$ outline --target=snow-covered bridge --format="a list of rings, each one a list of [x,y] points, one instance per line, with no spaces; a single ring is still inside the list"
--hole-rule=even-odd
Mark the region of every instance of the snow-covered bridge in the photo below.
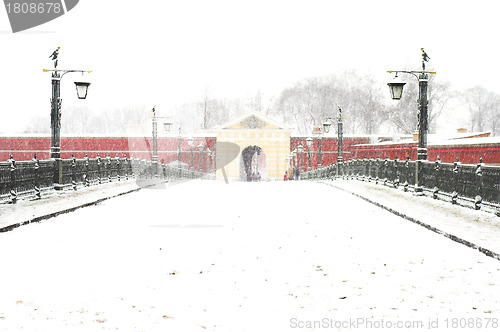
[[[292,181],[250,183],[192,180],[139,190],[134,181],[108,184],[0,207],[3,225],[81,206],[87,207],[1,233],[2,271],[0,277],[0,330],[49,330],[206,331],[283,331],[299,329],[358,330],[406,328],[440,329],[462,327],[471,329],[498,330],[500,313],[499,292],[500,261],[442,235],[452,235],[495,253],[500,253],[498,216],[461,207],[369,183],[339,180],[318,182]],[[431,225],[433,231],[421,225]]]

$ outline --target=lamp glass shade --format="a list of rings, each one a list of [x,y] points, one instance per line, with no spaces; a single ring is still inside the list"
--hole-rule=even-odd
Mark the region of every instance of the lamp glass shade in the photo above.
[[[387,83],[390,89],[391,98],[394,100],[400,100],[402,96],[403,90],[403,88],[406,83],[402,81],[397,77],[395,77],[391,82]]]
[[[324,133],[329,133],[331,125],[331,122],[328,120],[324,122],[323,125],[323,129]]]
[[[302,153],[303,151],[303,145],[301,144],[299,144],[297,148],[299,153]]]
[[[313,139],[310,137],[309,136],[306,140],[307,147],[310,148],[311,148],[312,143]]]
[[[204,150],[204,146],[203,143],[200,143],[197,147],[199,152],[202,152]]]
[[[189,137],[186,139],[189,146],[193,147],[194,143],[193,145],[194,140],[193,137]]]
[[[169,122],[164,122],[163,124],[166,131],[169,132],[170,132],[171,128],[171,127],[173,123]]]
[[[85,82],[74,82],[76,86],[77,95],[79,99],[85,99],[87,95],[88,89],[88,88],[91,83]]]

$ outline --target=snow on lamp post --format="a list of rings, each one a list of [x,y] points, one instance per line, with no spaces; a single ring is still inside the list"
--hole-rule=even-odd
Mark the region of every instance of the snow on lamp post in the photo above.
[[[203,153],[204,147],[203,143],[200,143],[197,147],[200,157],[199,167],[199,171],[201,174],[203,167]]]
[[[165,118],[164,116],[156,116],[156,106],[154,106],[152,110],[151,110],[153,114],[152,119],[152,137],[153,141],[152,143],[153,147],[152,156],[152,164],[154,172],[154,173],[157,177],[158,173],[158,126],[157,128],[158,123],[158,119]],[[168,132],[170,132],[170,127],[172,123],[166,122],[163,123],[164,129]]]
[[[322,168],[322,138],[320,134],[318,137],[318,163],[317,168],[320,169]]]
[[[338,168],[342,165],[343,161],[343,121],[342,108],[338,105],[337,105],[339,113],[338,120],[338,155],[337,170],[337,174],[339,174],[340,169]]]
[[[323,132],[325,133],[329,133],[331,125],[331,120],[332,119],[328,118],[323,122],[322,126],[323,124]]]
[[[292,154],[292,158],[293,168],[298,168],[297,151],[297,149],[294,149],[291,154]]]
[[[213,149],[211,154],[212,158],[212,168],[214,175],[214,179],[215,179],[217,166],[216,163],[216,151],[214,150]]]
[[[152,131],[153,144],[152,162],[155,176],[157,173],[157,162],[158,158],[157,151],[157,120],[155,106],[154,106],[152,110],[153,114],[152,121]]]
[[[194,146],[194,141],[193,137],[189,137],[188,139],[187,137],[187,142],[190,147],[191,152],[190,159],[190,170],[194,171],[194,154],[193,150]]]
[[[55,190],[63,190],[63,183],[62,162],[60,156],[61,152],[60,145],[61,115],[61,108],[62,100],[60,96],[61,88],[60,83],[64,75],[68,73],[92,73],[88,70],[61,70],[57,69],[59,52],[60,46],[48,57],[54,61],[54,69],[43,69],[43,72],[52,72],[52,81],[51,116],[51,141],[50,158],[54,160],[55,164],[54,170],[53,181]],[[78,99],[86,99],[88,88],[91,83],[85,82],[75,82],[77,90]]]
[[[299,144],[297,148],[298,152],[300,155],[300,160],[298,170],[299,168],[299,177],[302,170],[301,168],[302,168],[304,163],[303,162],[303,145],[301,144]]]
[[[404,71],[398,70],[396,71],[392,70],[387,72],[391,73],[395,73],[395,77],[393,81],[388,83],[390,90],[392,99],[397,100],[401,99],[403,91],[404,82],[399,81],[397,77],[398,73],[410,74],[417,78],[419,85],[419,100],[418,98],[419,112],[418,118],[419,120],[418,127],[419,131],[416,168],[415,177],[415,192],[422,192],[422,178],[420,174],[422,170],[422,165],[421,161],[427,160],[427,143],[428,121],[428,96],[427,96],[429,76],[431,74],[436,74],[436,72],[426,71],[425,68],[425,63],[429,61],[430,57],[426,53],[423,48],[421,48],[422,54],[422,70],[418,71]]]
[[[205,152],[206,152],[206,173],[209,174],[210,172],[210,161],[211,151],[207,145],[207,148]]]
[[[306,140],[306,144],[308,149],[308,166],[307,170],[310,171],[311,169],[311,151],[312,143],[313,139],[310,137],[309,136]]]

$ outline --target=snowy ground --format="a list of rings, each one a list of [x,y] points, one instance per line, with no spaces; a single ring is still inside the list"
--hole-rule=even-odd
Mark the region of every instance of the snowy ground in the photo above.
[[[0,234],[1,269],[0,274],[0,331],[234,331],[391,330],[458,330],[461,325],[472,331],[500,331],[500,262],[325,184],[305,182],[231,183],[203,181],[191,181],[162,189],[147,189],[108,200],[97,205]]]

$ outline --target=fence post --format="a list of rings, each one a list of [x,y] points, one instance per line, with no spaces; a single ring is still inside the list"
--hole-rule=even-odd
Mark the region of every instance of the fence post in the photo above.
[[[106,162],[108,178],[108,183],[112,182],[112,164],[110,155],[108,154],[106,158],[107,162]]]
[[[85,156],[84,161],[85,159],[84,168],[84,185],[85,187],[89,187],[90,186],[89,177],[89,159],[87,154],[85,154]]]
[[[460,173],[459,166],[460,166],[459,157],[457,157],[455,162],[454,163],[453,175],[454,179],[455,189],[452,194],[452,204],[457,204],[458,196],[459,176],[459,171]]]
[[[124,154],[123,158],[125,162],[124,173],[125,180],[126,180],[130,179],[128,177],[128,169],[129,161],[126,154]]]
[[[16,185],[16,169],[15,161],[13,158],[12,154],[10,154],[9,162],[10,164],[10,203],[14,204],[17,200]]]
[[[71,163],[71,178],[72,186],[73,190],[77,191],[76,180],[76,159],[74,156],[74,154],[72,154]]]
[[[370,157],[368,160],[368,168],[367,181],[370,182],[372,181],[372,160],[374,160]]]
[[[388,178],[388,174],[387,176],[388,170],[388,157],[387,155],[383,163],[384,172],[383,170],[384,177],[383,184],[385,186],[387,184]]]
[[[121,180],[120,171],[121,173],[120,161],[120,159],[117,153],[115,157],[117,168],[117,181],[120,182]]]
[[[400,183],[400,179],[399,162],[400,161],[397,155],[396,158],[394,162],[395,170],[395,175],[394,186],[397,190],[398,188]]]
[[[475,210],[479,210],[481,207],[483,192],[482,194],[483,188],[483,181],[482,166],[484,165],[483,160],[481,156],[479,164],[477,164],[475,173],[476,177],[476,181],[478,185],[477,188],[479,188],[479,193],[475,196],[474,205]]]
[[[32,161],[34,162],[34,187],[36,200],[41,198],[41,192],[39,182],[39,172],[40,166],[39,161],[37,158],[36,152]]]
[[[409,168],[410,156],[408,155],[406,160],[405,163],[404,167],[405,171],[405,181],[403,187],[404,192],[407,192],[408,190],[409,185],[408,181],[409,175]]]
[[[440,171],[441,161],[439,156],[437,156],[437,160],[436,160],[434,169],[435,173],[435,185],[433,189],[432,195],[433,199],[437,199],[438,197],[439,189]]]
[[[98,183],[99,185],[102,184],[102,167],[101,158],[99,154],[98,153],[96,158],[97,160],[98,172],[97,177],[98,175]]]

